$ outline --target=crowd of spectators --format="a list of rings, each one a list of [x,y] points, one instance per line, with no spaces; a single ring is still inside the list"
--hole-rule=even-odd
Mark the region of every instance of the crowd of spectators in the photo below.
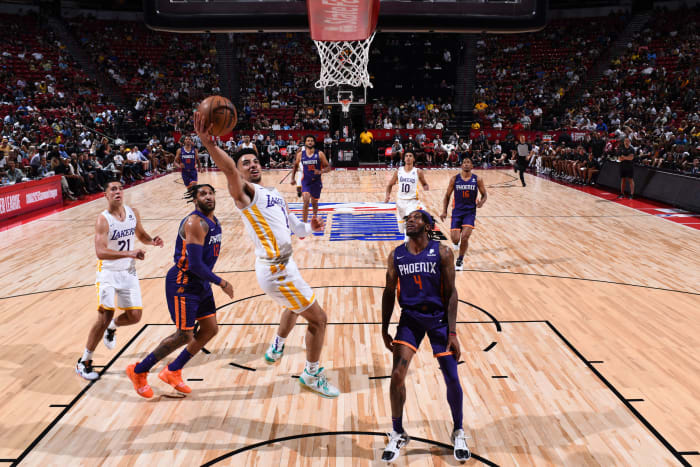
[[[557,126],[556,118],[566,94],[578,88],[586,78],[587,73],[598,58],[607,50],[614,39],[625,26],[626,16],[621,13],[603,17],[552,20],[541,32],[510,35],[483,35],[477,42],[476,88],[474,99],[476,118],[475,128],[512,128],[516,130]]]
[[[322,94],[313,86],[320,74],[320,61],[308,34],[292,33],[264,34],[241,34],[228,36],[240,68],[240,96],[243,107],[239,115],[239,127],[243,129],[267,130],[274,129],[312,129],[327,130],[330,118],[329,108],[323,105]]]
[[[91,57],[98,72],[117,87],[126,98],[126,104],[134,121],[143,126],[151,133],[159,134],[191,128],[191,115],[194,104],[210,94],[220,94],[219,79],[216,69],[216,51],[214,34],[174,34],[152,31],[141,22],[131,21],[99,20],[94,18],[76,17],[69,21],[70,29],[80,44]]]
[[[700,8],[670,12],[656,11],[641,31],[633,37],[620,57],[613,60],[610,68],[604,71],[601,81],[583,92],[581,101],[564,116],[569,126],[602,133],[612,149],[618,147],[625,138],[629,138],[638,163],[670,171],[684,173],[692,172],[700,153],[700,64]]]

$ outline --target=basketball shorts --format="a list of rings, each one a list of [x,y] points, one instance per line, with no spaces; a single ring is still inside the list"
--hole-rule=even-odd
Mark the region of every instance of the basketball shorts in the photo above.
[[[448,326],[447,321],[444,315],[440,316],[425,315],[412,312],[408,310],[402,310],[396,334],[394,338],[393,343],[407,346],[416,352],[426,334],[427,334],[435,357],[442,357],[451,354],[446,352],[448,340]]]
[[[174,267],[167,272],[165,284],[166,288],[166,299],[171,318],[178,329],[185,330],[193,330],[196,321],[208,318],[216,315],[216,309],[213,294],[210,286],[204,284],[198,280],[184,279],[185,275],[181,274],[178,268]]]
[[[117,303],[119,308],[125,310],[138,309],[142,309],[142,301],[139,281],[135,269],[113,271],[115,270],[102,270],[97,273],[96,284],[98,299],[98,307],[110,311],[115,310],[115,295],[117,298]]]
[[[193,170],[183,170],[182,173],[182,178],[185,186],[189,186],[192,182],[196,183],[198,180],[198,174],[196,170],[192,171]]]
[[[313,199],[319,199],[321,194],[322,186],[322,182],[319,180],[311,181],[307,181],[302,178],[302,193],[308,192]]]
[[[474,228],[475,226],[476,209],[473,210],[456,212],[456,210],[453,210],[451,218],[451,230],[460,230],[466,226]]]
[[[314,292],[301,276],[296,264],[291,256],[286,263],[278,263],[274,264],[256,259],[256,273],[258,282],[262,290],[277,303],[285,308],[290,310],[295,313],[301,313],[310,307],[314,302],[316,298]]]
[[[422,209],[420,201],[416,199],[411,200],[407,200],[397,199],[396,205],[397,213],[397,217],[399,220],[399,222],[403,222],[404,218],[412,212],[416,210]]]

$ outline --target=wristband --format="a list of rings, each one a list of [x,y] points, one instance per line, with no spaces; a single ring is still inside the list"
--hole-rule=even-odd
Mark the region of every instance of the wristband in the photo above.
[[[451,336],[455,336],[457,335],[456,332],[449,332],[448,334]]]

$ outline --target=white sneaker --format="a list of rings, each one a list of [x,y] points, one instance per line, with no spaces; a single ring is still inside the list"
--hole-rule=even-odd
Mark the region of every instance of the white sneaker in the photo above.
[[[284,344],[278,352],[274,344],[270,344],[270,346],[266,352],[264,356],[266,362],[270,364],[276,363],[280,359],[282,358],[284,350]]]
[[[460,430],[455,430],[452,434],[451,439],[454,446],[454,458],[458,461],[463,462],[467,460],[472,456],[467,445],[465,433],[462,429],[458,429]]]
[[[99,379],[99,375],[92,367],[92,360],[81,361],[81,359],[79,359],[75,370],[78,375],[87,380],[92,381]]]
[[[116,343],[116,338],[115,333],[116,329],[110,329],[108,328],[105,332],[103,336],[103,341],[106,347],[111,350],[115,347]]]
[[[330,398],[336,398],[340,394],[339,389],[330,383],[328,381],[326,377],[323,373],[324,368],[323,367],[314,375],[309,374],[305,369],[300,376],[299,379],[300,384],[304,387],[318,393],[323,397]]]
[[[387,463],[393,462],[399,457],[400,449],[408,444],[411,438],[405,433],[397,433],[393,430],[387,434],[389,440],[387,445],[382,455],[381,460]]]

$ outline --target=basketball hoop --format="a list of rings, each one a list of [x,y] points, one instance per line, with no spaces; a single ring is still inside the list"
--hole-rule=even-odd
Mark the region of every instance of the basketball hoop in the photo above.
[[[335,86],[368,87],[373,88],[367,68],[369,60],[369,49],[375,35],[374,31],[367,39],[352,41],[330,41],[314,40],[320,58],[321,66],[320,78],[315,82],[315,87],[319,89]]]

